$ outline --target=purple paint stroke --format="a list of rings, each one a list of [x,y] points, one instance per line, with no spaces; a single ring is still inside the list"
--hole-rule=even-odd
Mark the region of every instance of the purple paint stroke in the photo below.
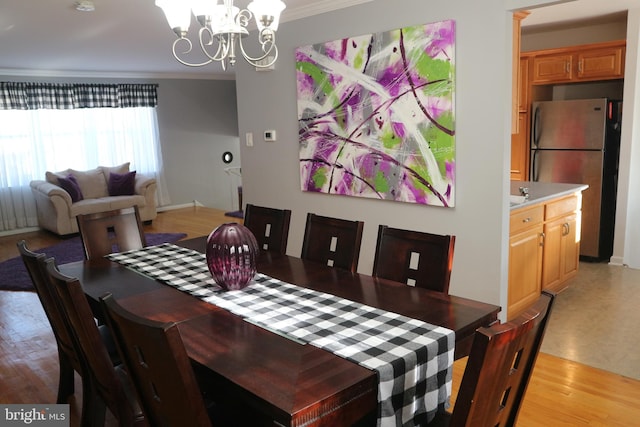
[[[394,133],[396,135],[400,138],[404,138],[406,135],[406,129],[404,123],[395,121],[394,122],[393,120],[391,125]]]
[[[341,171],[345,175],[338,182],[334,187],[334,193],[342,195],[348,195],[354,192],[350,191],[353,186],[353,182],[355,181],[355,175],[349,171],[346,168]]]
[[[382,74],[376,81],[387,90],[389,94],[393,96],[397,96],[400,92],[404,90],[401,84],[402,83],[399,77],[403,74],[402,64],[398,63],[390,65],[386,68]]]
[[[425,49],[425,53],[433,58],[438,58],[443,54],[447,59],[451,59],[447,53],[447,47],[454,45],[455,35],[455,28],[452,21],[447,21],[442,23],[442,25],[432,25],[427,27],[426,36],[428,40],[430,40]]]

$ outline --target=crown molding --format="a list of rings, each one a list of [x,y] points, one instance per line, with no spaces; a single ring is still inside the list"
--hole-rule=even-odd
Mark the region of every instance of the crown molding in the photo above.
[[[307,5],[284,10],[281,17],[281,22],[286,22],[304,18],[332,11],[366,3],[372,2],[374,0],[319,0]]]

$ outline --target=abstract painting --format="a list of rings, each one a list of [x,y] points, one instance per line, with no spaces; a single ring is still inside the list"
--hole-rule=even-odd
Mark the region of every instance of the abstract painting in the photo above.
[[[455,20],[438,22],[300,47],[296,49],[296,68],[301,186],[303,191],[326,193],[449,207],[455,205]]]

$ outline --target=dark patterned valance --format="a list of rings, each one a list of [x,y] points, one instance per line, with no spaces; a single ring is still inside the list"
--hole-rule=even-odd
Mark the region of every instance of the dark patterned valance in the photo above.
[[[0,82],[0,110],[16,109],[21,110],[46,109],[108,108],[145,107],[155,107],[157,103],[157,85],[153,84],[61,84],[18,82]]]

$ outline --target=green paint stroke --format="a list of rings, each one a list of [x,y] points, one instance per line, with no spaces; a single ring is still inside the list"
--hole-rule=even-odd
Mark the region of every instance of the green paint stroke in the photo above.
[[[429,147],[438,162],[441,174],[445,174],[445,164],[447,160],[452,160],[455,156],[455,139],[454,137],[443,132],[435,126],[429,126],[424,134],[425,141],[429,141]],[[454,119],[451,112],[445,112],[437,118],[438,122],[446,128],[452,129],[454,125]]]
[[[425,181],[431,184],[432,180],[429,171],[423,161],[420,161],[413,166],[412,165],[413,170]],[[416,190],[422,190],[426,194],[433,194],[433,192],[416,177],[411,175],[408,176]]]
[[[451,79],[453,75],[453,67],[451,62],[439,59],[434,59],[426,55],[417,55],[418,60],[416,63],[416,68],[419,75],[428,81],[445,80]]]
[[[323,187],[327,182],[326,170],[323,168],[318,168],[314,173],[312,178],[315,188],[320,189],[324,188]]]
[[[386,193],[390,191],[389,183],[385,174],[381,171],[377,171],[376,175],[373,182],[375,190],[380,193]]]
[[[300,61],[296,63],[296,69],[312,78],[316,87],[320,88],[321,90],[330,100],[335,109],[336,118],[342,128],[345,126],[345,113],[342,107],[339,106],[340,100],[326,75],[324,71],[317,66],[308,62]]]
[[[381,141],[383,145],[386,149],[393,149],[397,147],[402,144],[402,139],[396,135],[396,134],[391,128],[387,128],[381,136]]]

